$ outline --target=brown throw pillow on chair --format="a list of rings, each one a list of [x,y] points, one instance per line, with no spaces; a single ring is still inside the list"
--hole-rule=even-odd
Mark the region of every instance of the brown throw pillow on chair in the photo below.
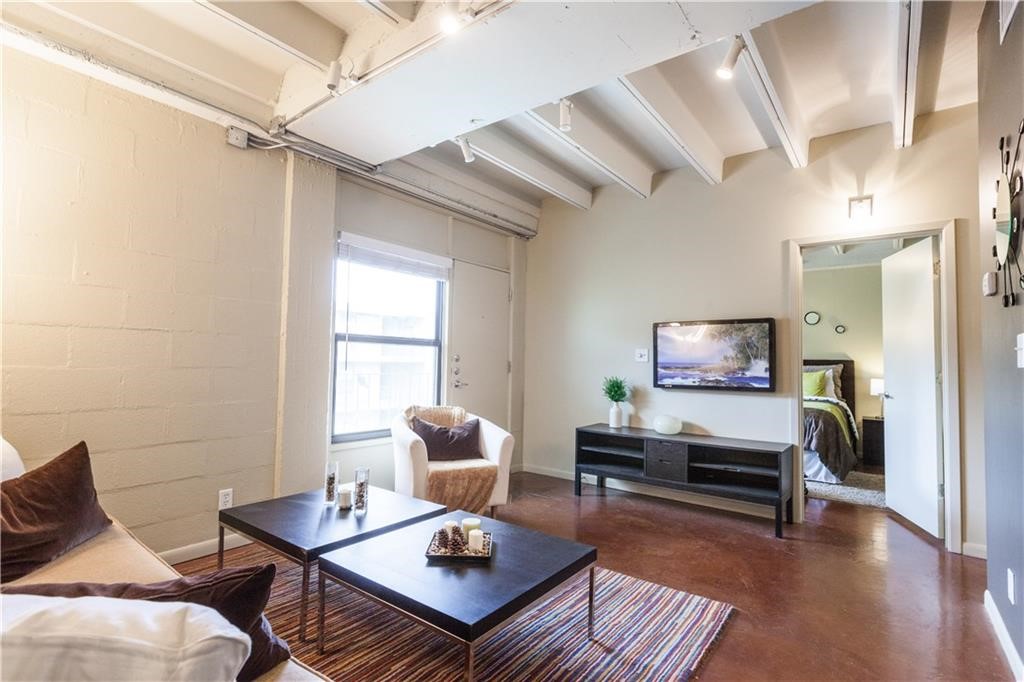
[[[99,505],[92,474],[89,453],[85,442],[81,442],[54,459],[16,478],[0,483],[0,581],[5,583],[27,575],[101,532],[112,523]]]
[[[480,448],[479,437],[479,419],[472,419],[460,425],[450,428],[441,426],[424,421],[414,416],[411,420],[412,430],[423,439],[427,450],[428,461],[447,461],[483,458]]]
[[[256,679],[290,657],[288,645],[275,635],[263,614],[276,572],[275,564],[259,566],[225,569],[202,575],[182,577],[151,584],[118,583],[112,584],[90,583],[42,584],[5,587],[2,594],[27,594],[73,598],[94,596],[166,602],[188,602],[213,608],[233,625],[249,635],[252,642],[250,654],[238,676],[240,682]]]

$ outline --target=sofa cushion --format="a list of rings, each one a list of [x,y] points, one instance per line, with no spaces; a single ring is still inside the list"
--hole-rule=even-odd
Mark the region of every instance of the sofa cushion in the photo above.
[[[236,677],[249,651],[249,638],[214,610],[197,604],[148,602],[95,597],[76,599],[27,595],[8,595],[2,599],[3,647],[3,679],[9,680],[229,680]]]
[[[460,425],[451,427],[446,427],[429,422],[413,416],[411,422],[411,428],[424,441],[427,451],[427,457],[429,461],[451,461],[483,458],[480,448],[479,419],[471,419]]]
[[[83,441],[62,454],[17,478],[0,482],[0,582],[7,582],[25,576],[103,531],[111,522],[100,506],[94,486],[88,449]]]
[[[207,574],[176,578],[152,584],[120,583],[92,583],[76,582],[9,586],[3,589],[4,595],[21,594],[75,598],[95,596],[134,600],[188,602],[214,608],[233,625],[248,635],[252,641],[251,652],[237,679],[244,681],[255,679],[291,656],[287,644],[275,635],[262,613],[266,605],[276,571],[275,564],[260,566],[225,569]]]

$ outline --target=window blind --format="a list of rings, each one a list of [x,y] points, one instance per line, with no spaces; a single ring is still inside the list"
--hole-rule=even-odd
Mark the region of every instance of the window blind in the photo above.
[[[350,262],[406,274],[447,281],[452,265],[452,259],[357,235],[341,232],[338,241],[338,257]]]

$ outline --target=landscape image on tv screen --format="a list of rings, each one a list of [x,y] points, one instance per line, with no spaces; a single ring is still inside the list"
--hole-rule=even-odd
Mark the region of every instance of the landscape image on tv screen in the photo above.
[[[655,386],[663,388],[698,388],[731,390],[774,391],[773,355],[774,349],[774,319],[753,320],[659,323],[655,325]]]

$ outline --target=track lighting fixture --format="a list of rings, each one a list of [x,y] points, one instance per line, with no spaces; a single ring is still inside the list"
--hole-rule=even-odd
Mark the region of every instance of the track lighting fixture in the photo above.
[[[336,60],[331,62],[328,68],[326,79],[326,85],[331,95],[338,95],[342,79],[351,87],[359,84],[359,77],[354,74],[354,64],[347,74],[342,74],[341,60]]]
[[[559,102],[559,130],[563,132],[570,132],[572,128],[571,123],[571,114],[573,106],[572,102],[566,98],[562,98]]]
[[[472,163],[475,159],[475,155],[467,138],[463,136],[455,137],[455,141],[459,146],[462,152],[465,163]]]
[[[716,75],[723,80],[731,80],[733,77],[734,70],[740,54],[746,45],[743,40],[739,35],[735,36],[727,54],[721,65],[716,71]]]

